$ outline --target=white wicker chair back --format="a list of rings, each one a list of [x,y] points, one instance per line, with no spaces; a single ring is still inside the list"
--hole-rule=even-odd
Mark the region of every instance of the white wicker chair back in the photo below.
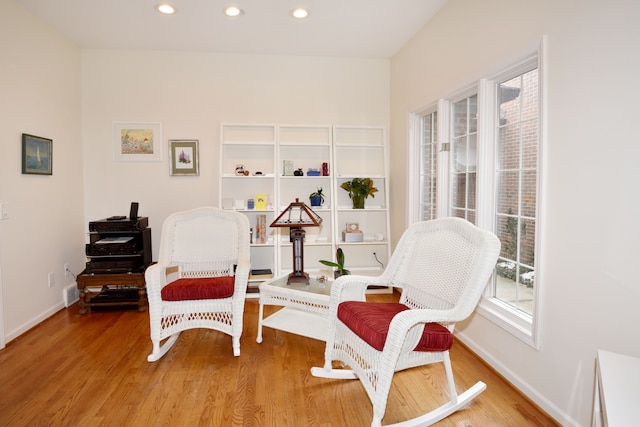
[[[161,358],[173,345],[182,331],[194,328],[205,328],[212,329],[231,335],[234,356],[239,356],[245,297],[250,267],[249,224],[247,217],[241,213],[210,207],[203,207],[172,214],[163,223],[158,262],[147,269],[145,273],[149,305],[150,330],[153,349],[147,360],[155,361]],[[234,276],[234,289],[232,297],[208,299],[190,299],[166,301],[162,299],[162,288],[179,279],[192,279],[216,277]]]

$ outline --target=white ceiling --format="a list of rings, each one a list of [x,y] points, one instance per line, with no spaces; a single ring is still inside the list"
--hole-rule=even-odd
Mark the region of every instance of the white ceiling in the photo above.
[[[446,0],[166,0],[179,11],[171,16],[162,15],[155,10],[155,5],[166,1],[156,0],[15,0],[31,12],[83,48],[172,50],[295,55],[373,58],[390,58],[442,7]],[[299,5],[310,9],[310,16],[303,21],[294,21],[288,12]],[[227,18],[222,9],[229,4],[239,5],[245,13],[237,18]]]

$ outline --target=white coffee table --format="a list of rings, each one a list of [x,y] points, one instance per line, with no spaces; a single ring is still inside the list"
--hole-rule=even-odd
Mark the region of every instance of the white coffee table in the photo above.
[[[327,316],[332,282],[328,280],[321,282],[311,277],[309,285],[298,283],[287,284],[288,275],[285,275],[266,281],[259,285],[259,312],[257,342],[262,343],[262,327],[265,326],[326,342],[326,333],[328,325]],[[282,306],[282,308],[267,318],[263,318],[264,305]]]

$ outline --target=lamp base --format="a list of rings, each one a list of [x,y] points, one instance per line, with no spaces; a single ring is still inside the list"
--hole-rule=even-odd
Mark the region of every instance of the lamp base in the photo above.
[[[308,285],[309,283],[309,276],[307,273],[303,272],[291,272],[288,277],[287,284],[294,283],[303,283]]]

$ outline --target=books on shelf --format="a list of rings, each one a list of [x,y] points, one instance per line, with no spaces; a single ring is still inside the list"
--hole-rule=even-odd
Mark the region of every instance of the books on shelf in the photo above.
[[[255,209],[258,210],[266,210],[267,202],[267,198],[266,194],[256,194],[255,197]]]
[[[267,243],[266,230],[267,225],[266,224],[266,215],[258,215],[257,217],[256,232],[257,230],[256,237],[256,243],[260,244],[264,244]]]
[[[250,273],[249,278],[250,280],[255,279],[268,279],[273,277],[273,274],[271,269],[252,269]]]

